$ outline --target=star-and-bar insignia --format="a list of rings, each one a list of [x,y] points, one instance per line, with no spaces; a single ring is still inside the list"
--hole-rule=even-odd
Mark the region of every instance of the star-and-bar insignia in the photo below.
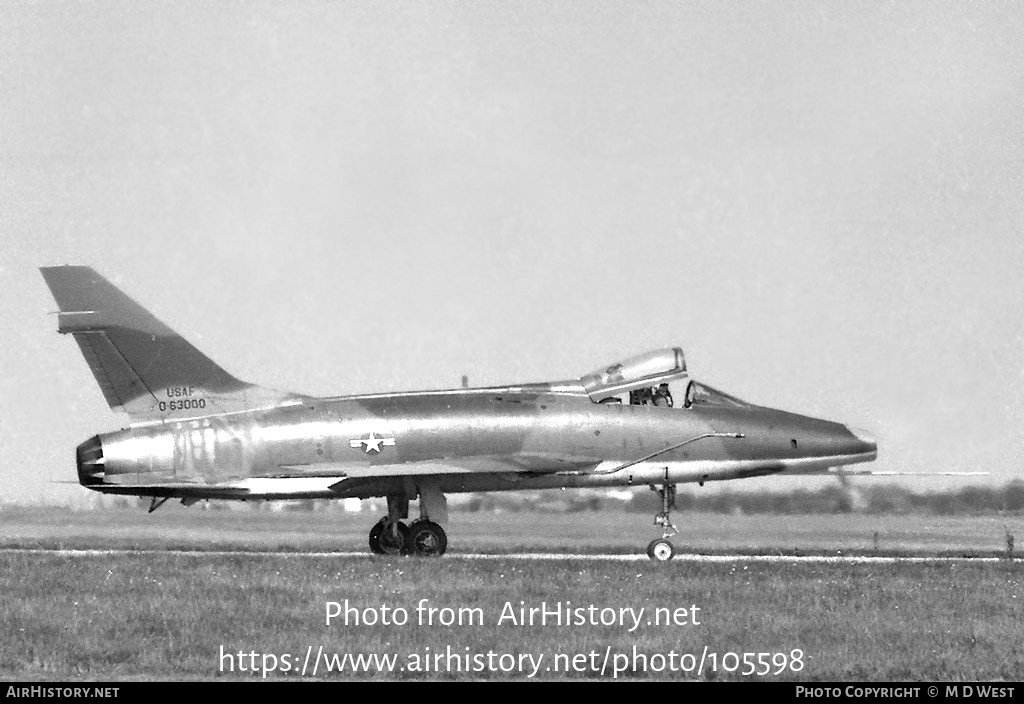
[[[365,445],[365,453],[376,452],[381,453],[381,445],[388,446],[394,446],[396,442],[394,437],[377,437],[372,431],[367,438],[355,439],[350,439],[350,445],[353,449]]]

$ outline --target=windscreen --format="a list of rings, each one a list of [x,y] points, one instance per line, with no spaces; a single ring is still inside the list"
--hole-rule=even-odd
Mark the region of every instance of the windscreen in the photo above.
[[[741,408],[748,408],[751,404],[699,382],[691,381],[687,387],[685,407],[704,406],[719,406]]]

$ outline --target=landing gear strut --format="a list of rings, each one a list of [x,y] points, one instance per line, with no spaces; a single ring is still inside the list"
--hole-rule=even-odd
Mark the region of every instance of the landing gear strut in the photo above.
[[[408,554],[412,546],[410,529],[402,520],[408,517],[408,497],[396,494],[387,496],[388,514],[372,527],[369,534],[369,548],[376,554],[401,555]]]
[[[663,531],[662,538],[653,540],[648,546],[647,551],[648,556],[653,560],[661,562],[667,562],[674,556],[675,550],[673,545],[669,538],[677,534],[678,530],[671,521],[670,515],[671,509],[675,508],[676,490],[676,485],[668,483],[666,470],[666,482],[659,487],[651,483],[650,488],[657,492],[662,501],[662,511],[655,516],[654,524],[662,527]]]
[[[408,497],[404,495],[391,495],[387,496],[388,506],[388,514],[374,525],[369,532],[369,547],[374,554],[401,555],[413,554],[426,557],[439,557],[445,553],[447,546],[447,536],[441,525],[431,520],[423,509],[428,503],[433,506],[433,513],[443,520],[447,517],[446,505],[442,494],[438,500],[439,493],[429,488],[421,493],[421,516],[409,525],[402,521],[408,518]]]
[[[403,522],[385,517],[372,527],[369,534],[369,544],[371,551],[377,554],[400,555],[408,554],[412,544],[410,528]]]

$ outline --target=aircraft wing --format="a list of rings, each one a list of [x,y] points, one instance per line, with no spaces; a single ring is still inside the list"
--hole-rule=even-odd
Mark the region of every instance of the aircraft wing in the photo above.
[[[368,465],[343,462],[319,463],[312,465],[281,465],[282,471],[292,474],[307,474],[313,471],[318,475],[346,478],[383,478],[405,476],[438,475],[499,474],[531,472],[557,472],[596,464],[592,459],[579,464],[570,463],[559,458],[537,457],[478,457],[453,460]]]
[[[113,483],[103,485],[102,490],[107,493],[154,495],[180,497],[200,496],[205,498],[241,499],[250,496],[256,497],[271,494],[277,496],[297,496],[335,492],[334,487],[347,479],[374,479],[409,476],[490,473],[512,473],[530,470],[497,460],[475,459],[470,467],[432,462],[398,464],[356,465],[348,463],[322,463],[315,465],[280,465],[282,476],[247,477],[220,482],[199,482]]]
[[[274,476],[246,477],[217,482],[190,481],[141,483],[110,483],[95,487],[103,493],[189,499],[280,499],[331,498],[345,493],[348,487],[341,487],[348,480],[368,480],[430,475],[513,474],[562,471],[569,469],[578,469],[579,465],[544,457],[511,459],[507,457],[475,457],[457,460],[390,464],[321,463],[308,465],[280,465],[280,475]]]

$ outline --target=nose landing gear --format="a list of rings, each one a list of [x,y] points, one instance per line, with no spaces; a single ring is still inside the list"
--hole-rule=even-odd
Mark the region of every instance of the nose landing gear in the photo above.
[[[650,485],[651,490],[656,491],[662,501],[662,511],[655,516],[654,524],[662,527],[663,531],[662,538],[651,541],[647,548],[647,554],[653,561],[666,562],[672,559],[675,553],[674,544],[668,539],[677,534],[678,530],[671,521],[670,515],[671,509],[675,508],[676,490],[676,485],[668,483],[666,470],[666,482],[659,487],[653,484]]]

